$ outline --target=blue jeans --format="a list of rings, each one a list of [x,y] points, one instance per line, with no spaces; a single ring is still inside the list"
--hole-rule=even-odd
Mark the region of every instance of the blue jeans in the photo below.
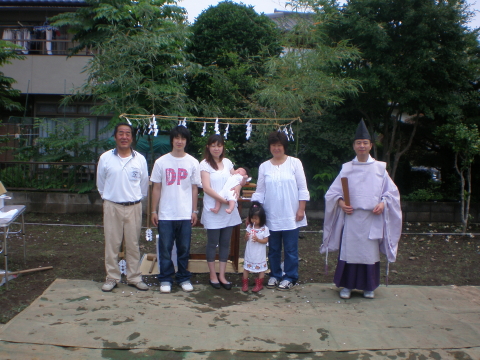
[[[191,220],[159,220],[158,225],[159,239],[157,244],[159,255],[160,274],[158,276],[158,280],[161,282],[168,282],[172,284],[174,281],[174,275],[177,283],[179,284],[190,280],[191,274],[187,269],[190,253],[191,233],[192,231]],[[177,263],[178,267],[176,275],[173,262],[171,259],[174,242],[176,243],[177,249]]]
[[[270,268],[271,271],[270,276],[275,278],[279,281],[283,280],[287,280],[295,284],[298,279],[298,268],[299,264],[298,257],[298,248],[299,228],[291,230],[275,231],[270,230],[268,255]],[[281,264],[282,252],[282,244],[284,248],[284,269],[285,275],[282,274]]]

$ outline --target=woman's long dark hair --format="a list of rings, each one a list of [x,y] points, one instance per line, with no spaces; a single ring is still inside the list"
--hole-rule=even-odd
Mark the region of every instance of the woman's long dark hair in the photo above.
[[[260,224],[257,225],[260,227],[265,226],[266,222],[266,214],[262,204],[257,201],[252,201],[248,216],[248,223],[253,224],[251,220],[252,216],[258,216],[260,220]]]
[[[224,138],[220,135],[218,135],[214,134],[209,137],[204,151],[204,158],[209,165],[215,170],[218,170],[218,165],[215,160],[211,154],[209,150],[209,146],[216,143],[223,146],[223,150],[221,155],[220,156],[220,161],[222,161],[224,157],[225,153],[225,145]]]

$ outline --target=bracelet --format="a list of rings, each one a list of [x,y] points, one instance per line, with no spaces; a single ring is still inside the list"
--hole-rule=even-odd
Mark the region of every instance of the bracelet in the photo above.
[[[198,210],[194,210],[193,212],[192,210],[192,213],[197,214],[200,212]]]
[[[154,214],[158,213],[155,211],[150,212],[153,214]]]

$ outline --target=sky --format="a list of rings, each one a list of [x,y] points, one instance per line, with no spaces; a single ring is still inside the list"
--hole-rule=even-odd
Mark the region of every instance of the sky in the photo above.
[[[200,13],[211,5],[215,6],[220,0],[178,0],[178,5],[185,8],[188,13],[188,19],[192,24],[195,20],[195,19]],[[242,1],[238,0],[237,2],[242,2],[246,5],[253,5],[256,12],[268,14],[274,12],[274,9],[281,10],[290,10],[285,8],[285,0],[244,0]],[[468,0],[467,2],[472,5],[470,10],[476,10],[477,14],[471,24],[469,24],[471,28],[480,27],[480,0]]]

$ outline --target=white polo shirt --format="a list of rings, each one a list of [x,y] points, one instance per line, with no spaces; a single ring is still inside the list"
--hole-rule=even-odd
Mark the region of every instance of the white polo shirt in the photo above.
[[[97,168],[97,187],[102,199],[114,202],[134,202],[140,200],[148,195],[148,172],[147,163],[143,155],[133,150],[130,157],[123,158],[118,155],[117,149],[113,149],[102,154],[99,160]]]

